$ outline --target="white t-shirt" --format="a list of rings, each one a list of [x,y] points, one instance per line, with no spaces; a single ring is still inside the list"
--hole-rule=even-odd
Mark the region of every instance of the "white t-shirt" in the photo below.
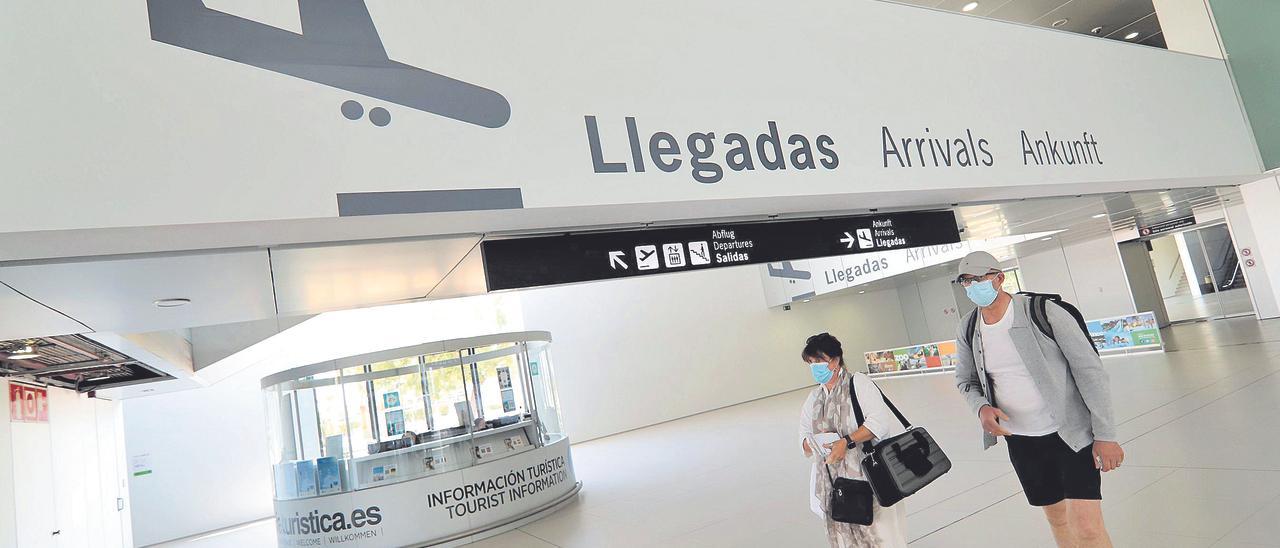
[[[1052,416],[1048,404],[1041,394],[1015,347],[1010,332],[1014,314],[1012,308],[1017,303],[1011,303],[1000,320],[988,326],[984,319],[981,323],[985,369],[990,376],[996,406],[1011,419],[1003,424],[1012,434],[1027,436],[1041,436],[1058,432],[1058,426]]]

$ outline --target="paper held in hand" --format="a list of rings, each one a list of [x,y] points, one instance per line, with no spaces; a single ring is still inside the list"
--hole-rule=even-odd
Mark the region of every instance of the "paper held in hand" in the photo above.
[[[813,451],[812,458],[819,463],[823,463],[831,451],[825,445],[840,439],[839,434],[833,433],[819,433],[817,434],[808,434],[805,438],[808,444]]]

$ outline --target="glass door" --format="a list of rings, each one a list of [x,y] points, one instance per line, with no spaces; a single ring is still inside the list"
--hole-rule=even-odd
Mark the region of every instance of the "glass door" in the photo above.
[[[1251,314],[1253,309],[1241,267],[1227,225],[1221,224],[1161,237],[1150,241],[1152,260],[1171,322],[1181,322],[1230,317]]]
[[[1253,309],[1240,262],[1235,250],[1227,224],[1221,224],[1196,231],[1205,259],[1207,269],[1213,284],[1215,315],[1219,317],[1228,317],[1251,314]]]

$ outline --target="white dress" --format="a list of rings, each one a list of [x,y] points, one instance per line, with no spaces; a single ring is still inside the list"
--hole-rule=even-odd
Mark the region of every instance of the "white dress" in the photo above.
[[[853,373],[853,384],[864,415],[864,424],[875,436],[873,442],[900,434],[906,431],[880,396],[880,392],[872,379],[861,373]],[[905,501],[901,501],[887,509],[875,504],[873,522],[870,528],[878,546],[882,548],[907,548],[905,529],[906,514]],[[812,390],[802,408],[800,420],[799,437],[801,441],[809,434],[822,434],[813,432],[814,418],[811,413],[817,398],[827,398],[831,392],[824,386],[819,385]],[[810,508],[823,522],[827,521],[822,502],[817,497],[816,479],[819,475],[819,465],[815,462],[811,469],[809,490]],[[857,431],[856,420],[850,412],[848,424],[843,431],[834,433],[841,436]],[[862,473],[854,467],[846,467],[845,477],[860,478]],[[846,458],[859,462],[863,456],[859,448]],[[841,371],[839,382],[847,383],[850,374]]]

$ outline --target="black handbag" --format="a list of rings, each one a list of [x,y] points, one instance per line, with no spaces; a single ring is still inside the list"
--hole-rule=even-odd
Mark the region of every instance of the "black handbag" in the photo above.
[[[870,441],[863,443],[862,449],[865,456],[861,462],[862,470],[879,504],[886,508],[915,493],[950,470],[952,463],[925,428],[912,426],[891,401],[880,391],[880,395],[907,431],[901,434],[882,440],[873,446]],[[859,426],[863,425],[864,417],[851,381],[850,389],[856,421]]]
[[[865,481],[839,477],[832,478],[829,465],[826,470],[832,485],[832,489],[829,504],[829,516],[833,521],[868,526],[872,524],[873,518],[873,490],[869,483]]]

